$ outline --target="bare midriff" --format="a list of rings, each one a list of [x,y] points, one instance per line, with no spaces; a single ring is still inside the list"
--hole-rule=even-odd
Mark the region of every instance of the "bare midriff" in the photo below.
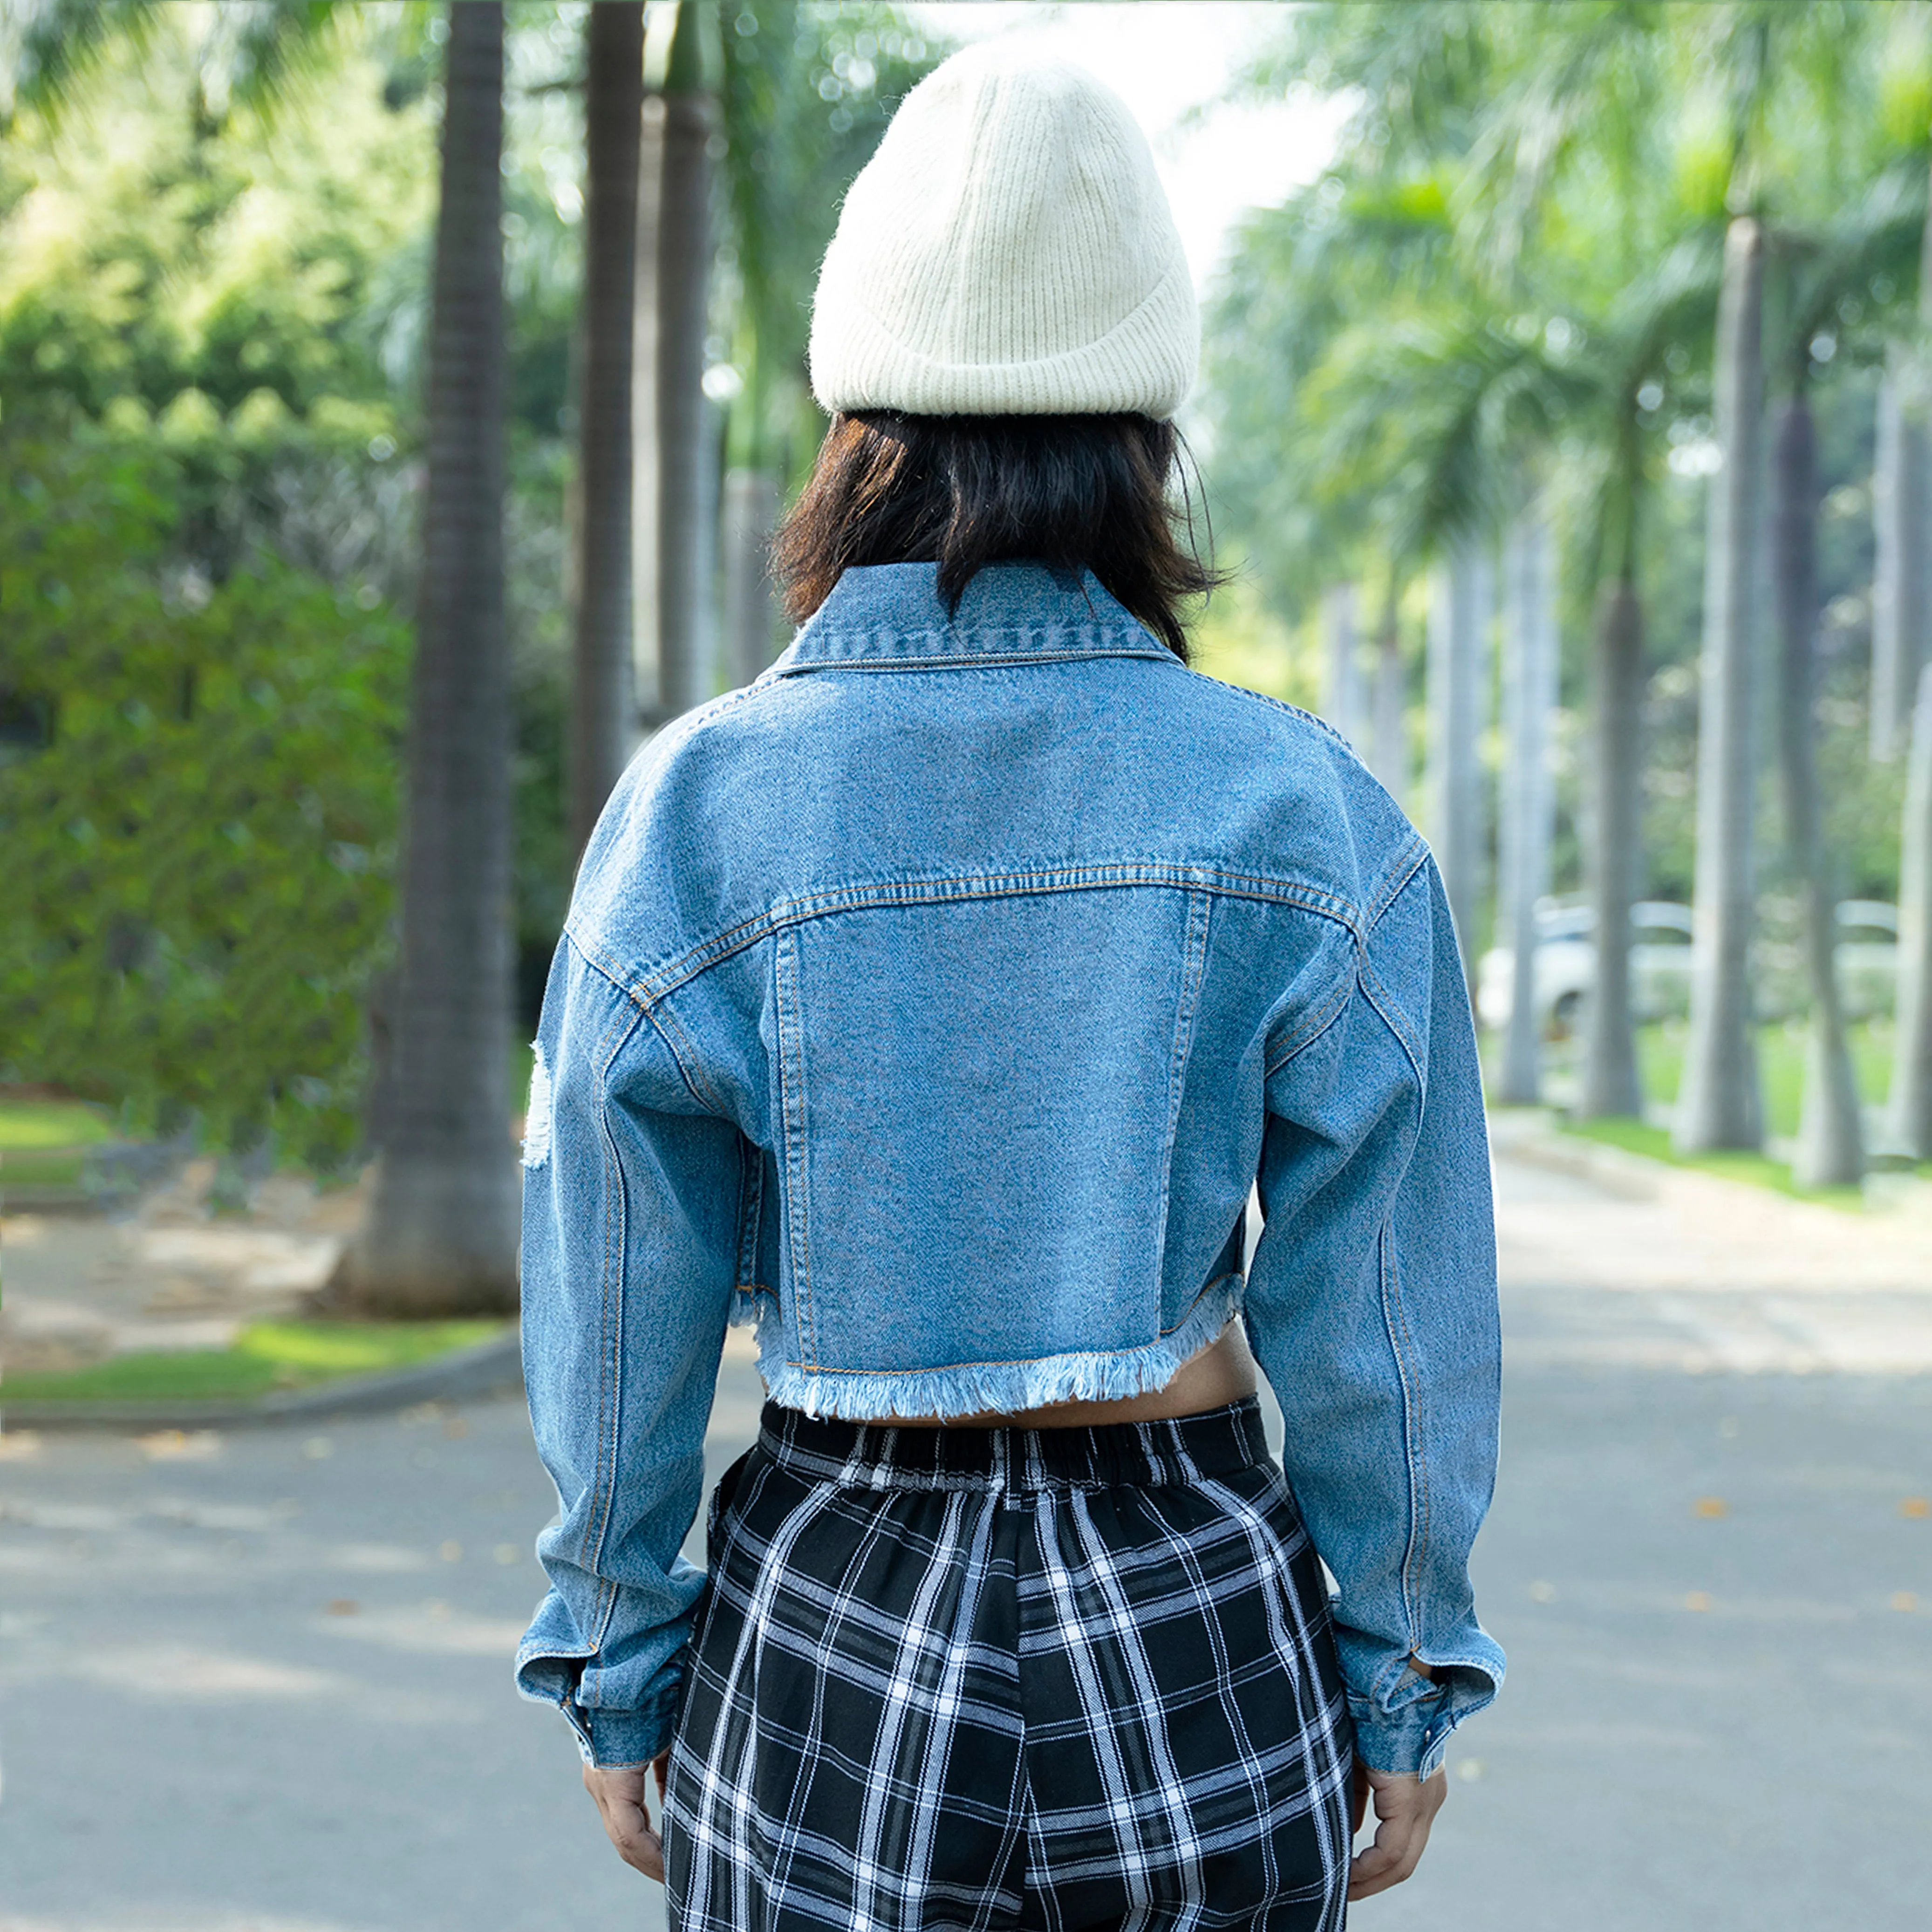
[[[949,1418],[887,1416],[874,1419],[904,1426],[967,1427],[1016,1426],[1033,1428],[1088,1426],[1175,1418],[1216,1409],[1256,1392],[1256,1368],[1240,1324],[1233,1321],[1216,1339],[1184,1362],[1166,1384],[1157,1390],[1114,1400],[1070,1400],[1016,1412],[983,1412]]]

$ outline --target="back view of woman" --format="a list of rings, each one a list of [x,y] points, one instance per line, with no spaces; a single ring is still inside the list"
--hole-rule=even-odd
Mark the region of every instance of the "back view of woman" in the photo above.
[[[533,1422],[563,1508],[539,1545],[552,1584],[518,1656],[519,1684],[570,1718],[613,1841],[668,1887],[674,1927],[1322,1927],[1412,1869],[1441,1795],[1446,1737],[1496,1694],[1503,1659],[1474,1620],[1466,1566],[1493,1478],[1498,1360],[1487,1161],[1473,1032],[1446,901],[1426,846],[1340,739],[1306,714],[1190,672],[1180,606],[1210,579],[1175,537],[1168,491],[1198,330],[1186,262],[1143,138],[1119,100],[1079,69],[978,48],[952,58],[910,94],[846,201],[815,297],[812,375],[833,423],[776,558],[800,632],[771,670],[660,733],[626,772],[587,850],[546,994],[525,1153],[524,1350]],[[758,1442],[713,1492],[705,1573],[677,1554],[703,1496],[703,1445],[725,1328],[754,1321],[767,1402]],[[1286,1421],[1280,1465],[1262,1440],[1256,1360]],[[1372,1792],[1379,1831],[1351,1868],[1352,1814]],[[1245,1202],[1258,1180],[1264,1224],[1245,1268]],[[662,1843],[648,1816],[652,1766],[664,1803]]]

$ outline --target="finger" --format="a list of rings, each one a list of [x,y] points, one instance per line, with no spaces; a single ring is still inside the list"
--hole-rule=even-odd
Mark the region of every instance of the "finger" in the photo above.
[[[1446,1795],[1446,1783],[1434,1778],[1421,1785],[1408,1780],[1376,1786],[1373,1793],[1378,1822],[1373,1842],[1351,1862],[1350,1898],[1370,1897],[1406,1880],[1414,1871],[1425,1848],[1432,1820]]]
[[[658,1833],[652,1828],[648,1814],[641,1803],[633,1802],[622,1794],[607,1792],[600,1796],[600,1808],[608,1838],[625,1862],[659,1882],[664,1876],[662,1842]]]

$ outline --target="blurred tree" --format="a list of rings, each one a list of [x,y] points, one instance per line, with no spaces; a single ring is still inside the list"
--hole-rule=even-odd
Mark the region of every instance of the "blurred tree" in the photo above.
[[[847,186],[870,157],[903,94],[950,50],[887,5],[802,8],[794,0],[764,0],[722,13],[721,110],[727,143],[722,166],[723,238],[716,258],[723,361],[716,380],[728,405],[721,542],[722,677],[728,686],[748,682],[773,656],[779,626],[766,573],[766,548],[782,496],[809,468],[824,424],[806,389],[805,361],[812,288]]]
[[[172,1136],[190,1129],[224,1156],[279,1150],[323,1172],[340,1170],[356,1153],[365,1088],[364,1008],[370,974],[386,957],[408,634],[392,614],[262,556],[218,584],[171,560],[174,472],[167,452],[69,418],[0,434],[0,1082],[56,1084],[112,1108],[124,1134]]]
[[[590,8],[584,32],[586,109],[585,236],[578,434],[576,608],[570,696],[569,824],[572,855],[580,854],[633,746],[635,710],[632,691],[633,358],[644,83],[644,11],[641,0],[606,0]]]
[[[505,341],[501,202],[503,63],[502,8],[493,0],[472,0],[448,10],[440,202],[430,335],[427,488],[410,731],[408,812],[402,877],[400,968],[378,1173],[367,1228],[345,1263],[340,1287],[352,1306],[388,1316],[494,1312],[515,1305],[516,1191],[503,1085],[508,1045],[510,840],[508,670],[503,608]]]
[[[646,621],[655,626],[655,645],[640,654],[657,668],[656,689],[642,693],[647,724],[662,723],[712,694],[711,565],[715,557],[715,454],[710,441],[712,412],[704,391],[713,236],[712,144],[719,127],[713,73],[718,56],[706,48],[715,24],[709,10],[692,0],[676,0],[662,89],[655,227],[655,400],[650,416],[652,446],[640,446],[640,460],[652,464],[655,478],[655,553],[640,579],[655,587]]]
[[[1740,214],[1728,230],[1716,342],[1716,438],[1722,464],[1711,484],[1707,537],[1702,680],[1700,711],[1696,920],[1689,1040],[1673,1132],[1674,1144],[1685,1152],[1759,1147],[1763,1132],[1749,957],[1755,910],[1754,842],[1756,770],[1752,719],[1760,676],[1756,593],[1762,497],[1763,235],[1757,220]]]

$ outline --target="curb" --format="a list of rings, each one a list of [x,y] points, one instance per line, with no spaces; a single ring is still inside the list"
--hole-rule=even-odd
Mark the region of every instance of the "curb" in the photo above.
[[[519,1336],[514,1327],[508,1332],[424,1363],[296,1390],[276,1392],[250,1400],[60,1401],[47,1400],[7,1402],[0,1387],[0,1426],[44,1430],[153,1430],[257,1426],[383,1411],[427,1401],[467,1400],[522,1392]]]
[[[1694,1172],[1580,1136],[1568,1136],[1551,1127],[1526,1129],[1513,1123],[1510,1130],[1491,1136],[1492,1156],[1508,1160],[1588,1181],[1614,1197],[1631,1200],[1655,1199],[1668,1180]],[[1725,1188],[1749,1186],[1718,1176],[1698,1173],[1696,1179],[1715,1181]]]

